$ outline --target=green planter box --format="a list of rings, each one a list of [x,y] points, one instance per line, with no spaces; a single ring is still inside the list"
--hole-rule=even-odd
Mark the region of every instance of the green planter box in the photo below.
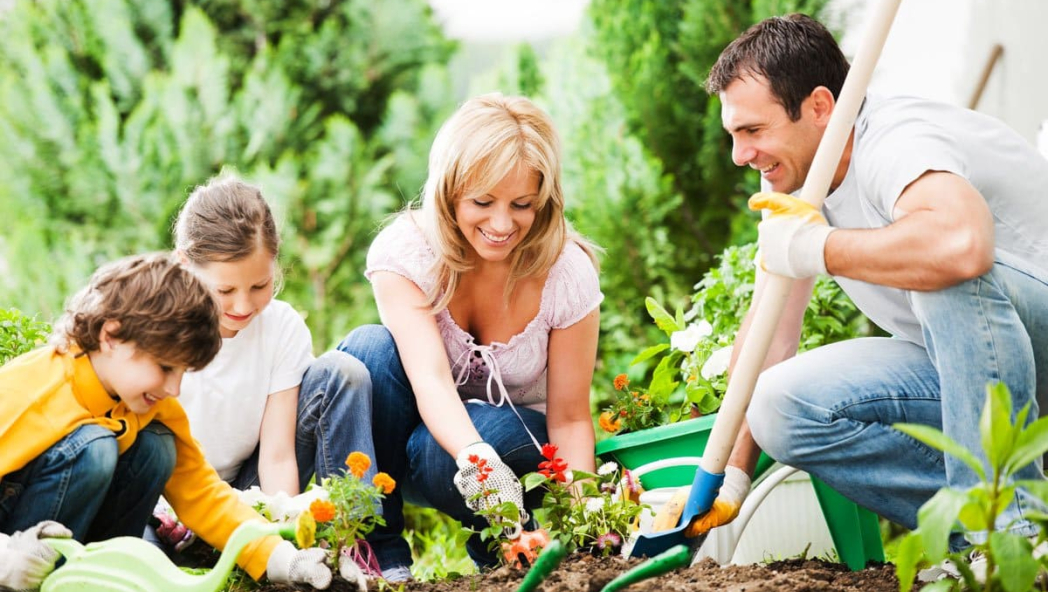
[[[658,460],[692,456],[702,456],[717,415],[713,414],[689,420],[616,436],[597,443],[595,452],[604,461],[614,461],[629,470]],[[675,487],[691,485],[695,475],[695,466],[676,466],[654,470],[639,478],[645,490],[666,487]],[[773,460],[762,453],[756,468],[756,474],[760,475],[773,464]]]

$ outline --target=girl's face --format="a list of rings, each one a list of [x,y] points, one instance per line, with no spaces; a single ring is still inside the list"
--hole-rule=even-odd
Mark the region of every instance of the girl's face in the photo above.
[[[521,243],[531,228],[536,215],[534,202],[538,197],[540,176],[537,172],[518,166],[484,195],[460,198],[455,205],[455,212],[459,229],[481,259],[491,262],[505,261],[514,248]]]
[[[223,338],[231,338],[248,325],[273,299],[276,265],[275,258],[263,248],[257,248],[250,256],[236,261],[222,262],[208,262],[193,266],[193,270],[209,285],[217,298],[222,310],[220,322],[220,331]]]

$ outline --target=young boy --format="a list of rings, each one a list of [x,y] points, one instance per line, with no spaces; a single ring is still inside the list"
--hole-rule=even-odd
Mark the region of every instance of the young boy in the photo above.
[[[65,525],[76,539],[87,542],[123,535],[140,536],[162,492],[185,524],[211,545],[221,549],[239,523],[261,517],[238,499],[207,462],[190,433],[187,417],[177,401],[182,375],[188,369],[201,369],[215,357],[221,345],[218,305],[204,284],[165,253],[128,257],[100,268],[91,278],[89,285],[71,299],[65,315],[56,323],[52,344],[18,357],[0,369],[0,533],[24,532],[0,546],[0,564],[13,563],[23,546],[39,548],[39,532],[25,537],[39,521],[53,520]],[[271,581],[307,583],[325,589],[332,579],[321,549],[299,550],[275,536],[253,542],[241,554],[239,562],[254,579],[266,574]]]

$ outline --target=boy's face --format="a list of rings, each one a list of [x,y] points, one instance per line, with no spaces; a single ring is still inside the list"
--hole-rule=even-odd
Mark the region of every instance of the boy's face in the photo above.
[[[180,390],[180,384],[186,367],[167,363],[140,349],[133,343],[112,338],[104,327],[99,351],[91,352],[89,356],[95,372],[103,386],[109,394],[118,397],[135,414],[145,414],[160,401],[168,397],[178,397]]]

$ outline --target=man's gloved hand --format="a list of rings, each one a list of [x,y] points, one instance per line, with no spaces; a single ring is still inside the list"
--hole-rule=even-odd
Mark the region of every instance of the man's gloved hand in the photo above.
[[[829,226],[821,213],[805,201],[786,194],[770,192],[753,194],[748,203],[750,210],[770,210],[771,214],[758,225],[761,266],[764,270],[782,276],[799,279],[827,273],[824,254],[826,239],[835,229]]]
[[[485,442],[477,442],[462,449],[456,457],[456,463],[459,469],[454,476],[454,482],[469,508],[475,512],[509,501],[514,503],[519,511],[519,522],[505,534],[509,539],[518,536],[522,527],[529,519],[529,515],[524,509],[522,487],[517,477],[509,467],[504,464],[494,449]],[[486,496],[480,494],[488,492]]]
[[[60,554],[41,539],[46,538],[69,538],[73,534],[62,525],[53,521],[45,521],[23,531],[17,532],[10,536],[0,534],[0,588],[8,588],[18,591],[39,589],[43,580],[51,573]]]
[[[742,504],[749,492],[751,484],[751,479],[744,471],[733,466],[726,466],[725,471],[725,479],[711,508],[708,512],[695,518],[685,531],[685,536],[691,538],[704,534],[713,528],[729,523],[737,517]]]
[[[282,541],[271,554],[267,563],[266,575],[272,582],[285,584],[306,583],[318,589],[327,589],[332,581],[332,572],[326,564],[327,552],[323,549],[315,547],[300,550],[288,541]]]

